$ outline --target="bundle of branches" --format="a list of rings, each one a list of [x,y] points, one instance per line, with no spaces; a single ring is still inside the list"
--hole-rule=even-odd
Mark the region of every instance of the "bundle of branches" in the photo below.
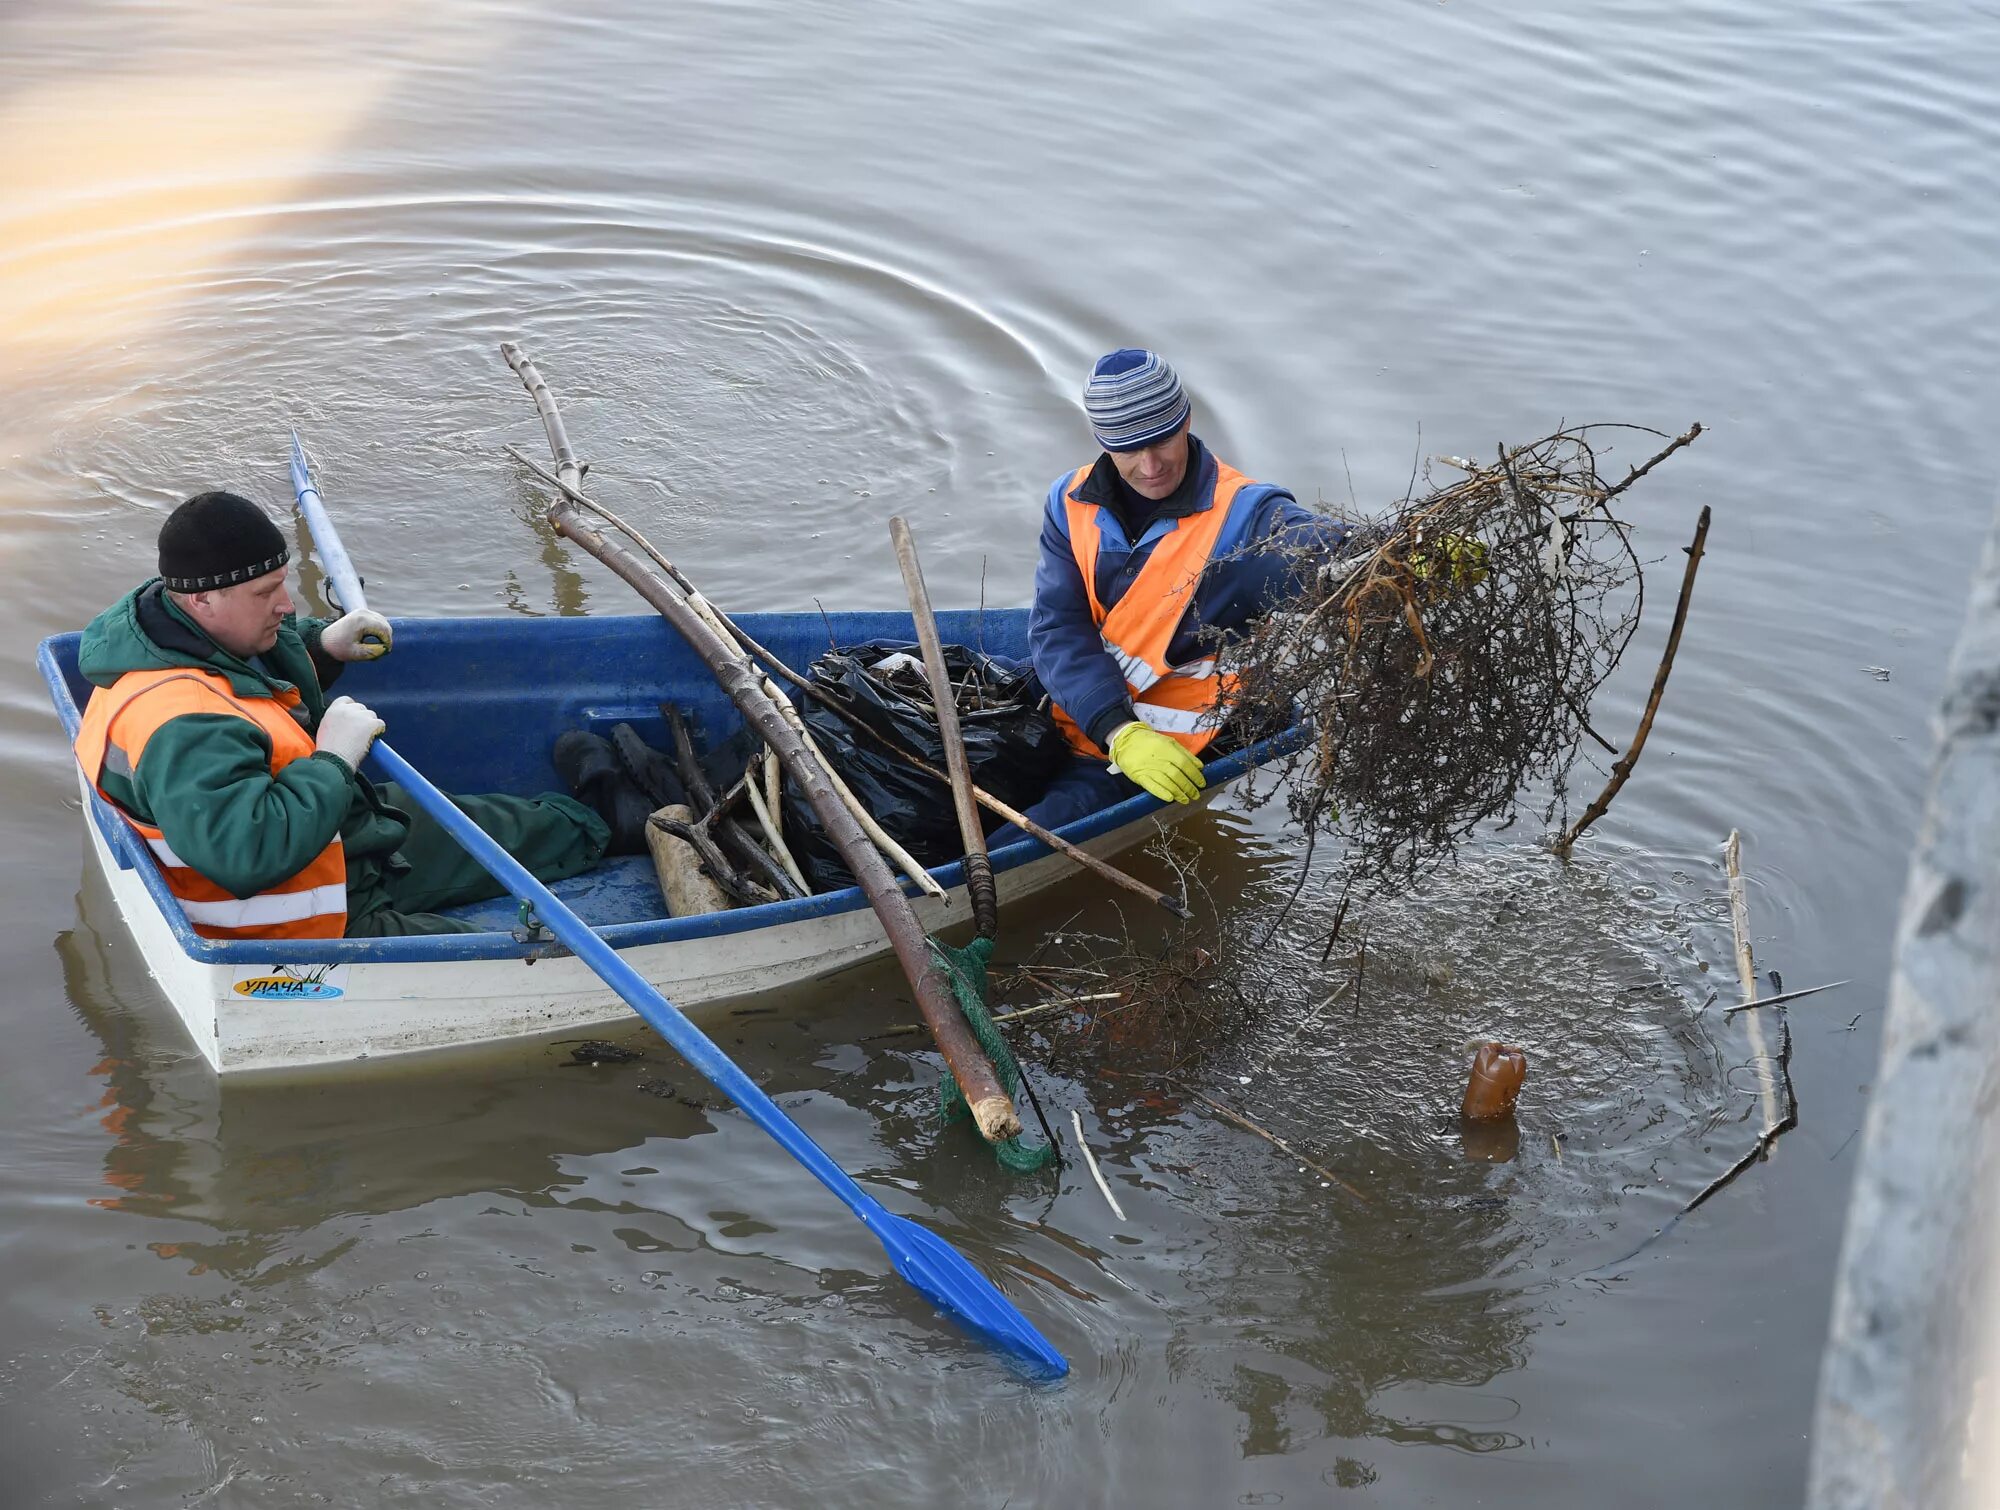
[[[1349,886],[1369,895],[1396,889],[1452,854],[1474,829],[1493,820],[1511,824],[1524,802],[1538,806],[1545,821],[1567,812],[1568,779],[1586,734],[1612,749],[1588,723],[1591,700],[1630,642],[1643,604],[1643,572],[1613,502],[1637,479],[1701,432],[1699,424],[1675,439],[1634,425],[1572,427],[1500,453],[1490,464],[1440,457],[1465,476],[1419,496],[1415,487],[1387,521],[1361,532],[1362,548],[1326,568],[1303,544],[1260,546],[1297,552],[1301,596],[1218,647],[1223,670],[1234,679],[1231,722],[1252,732],[1283,728],[1303,716],[1311,736],[1252,796],[1266,800],[1279,789],[1309,840],[1339,839]],[[1611,440],[1636,434],[1669,441],[1616,484],[1604,480],[1598,465]]]

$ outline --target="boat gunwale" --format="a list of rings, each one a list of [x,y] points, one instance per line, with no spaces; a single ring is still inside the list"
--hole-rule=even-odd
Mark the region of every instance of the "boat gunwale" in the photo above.
[[[121,869],[134,869],[185,954],[195,962],[220,966],[406,964],[543,957],[549,944],[512,931],[423,935],[387,938],[213,940],[195,933],[148,851],[116,809],[84,782],[89,811]],[[595,931],[617,950],[748,932],[853,911],[868,904],[858,885],[837,891],[699,915],[650,919],[606,925]],[[1211,793],[1261,765],[1300,746],[1306,730],[1297,726],[1205,764],[1204,769]],[[1143,792],[1055,830],[1062,838],[1080,845],[1161,810],[1166,805]],[[67,642],[80,642],[80,631],[48,636],[38,644],[37,661],[69,741],[73,742],[82,718],[57,655]],[[1053,852],[1038,839],[1023,837],[991,853],[992,868],[997,875]],[[948,891],[964,884],[963,860],[931,868],[928,873]],[[391,618],[396,630],[452,620]],[[919,895],[913,882],[901,879],[905,894]]]

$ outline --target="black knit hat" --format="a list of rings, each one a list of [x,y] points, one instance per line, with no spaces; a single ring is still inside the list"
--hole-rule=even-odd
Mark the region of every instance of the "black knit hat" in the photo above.
[[[183,592],[214,590],[253,580],[286,565],[290,555],[282,534],[255,503],[228,491],[209,491],[194,496],[173,510],[158,535],[159,573],[168,589]]]

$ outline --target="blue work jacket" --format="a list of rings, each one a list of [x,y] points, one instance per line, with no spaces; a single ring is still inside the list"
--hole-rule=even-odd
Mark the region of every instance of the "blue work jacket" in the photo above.
[[[1066,473],[1051,485],[1043,513],[1030,631],[1031,656],[1036,672],[1053,698],[1100,748],[1107,748],[1110,734],[1135,716],[1123,670],[1104,645],[1069,535],[1065,498],[1073,473]],[[1225,531],[1225,541],[1207,567],[1169,648],[1169,659],[1178,665],[1215,652],[1209,631],[1232,632],[1302,590],[1302,565],[1283,552],[1230,552],[1230,548],[1277,539],[1315,544],[1312,566],[1337,556],[1352,536],[1351,527],[1304,509],[1285,489],[1257,483],[1242,490],[1234,505],[1245,517]],[[1190,435],[1189,481],[1158,505],[1134,542],[1119,509],[1122,485],[1109,454],[1102,455],[1075,496],[1097,506],[1101,535],[1094,587],[1107,611],[1123,597],[1158,542],[1184,518],[1215,506],[1216,459],[1198,439]]]

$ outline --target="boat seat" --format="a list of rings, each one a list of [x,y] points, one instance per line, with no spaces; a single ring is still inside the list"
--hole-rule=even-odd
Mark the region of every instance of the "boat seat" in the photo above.
[[[556,896],[593,927],[664,918],[668,913],[650,856],[610,857],[579,876],[551,885]],[[444,916],[472,922],[490,931],[511,932],[519,926],[518,902],[505,896],[491,900],[442,910]]]

